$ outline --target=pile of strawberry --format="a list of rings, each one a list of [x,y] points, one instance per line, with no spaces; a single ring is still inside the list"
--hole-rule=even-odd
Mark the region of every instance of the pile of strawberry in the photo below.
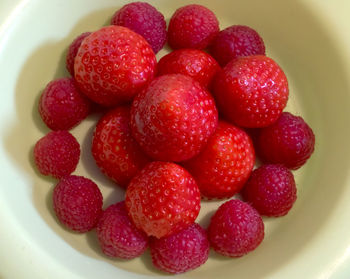
[[[72,76],[51,81],[42,93],[39,103],[39,112],[43,120],[52,131],[38,141],[33,149],[37,170],[60,180],[53,190],[53,207],[59,221],[71,230],[83,233],[95,228],[102,251],[108,256],[126,259],[138,258],[149,246],[155,268],[171,273],[181,273],[195,268],[207,261],[210,246],[220,254],[230,257],[242,256],[255,249],[264,239],[264,226],[261,216],[282,216],[288,213],[296,199],[296,185],[291,171],[300,168],[313,153],[315,138],[311,129],[302,118],[283,111],[287,103],[289,93],[287,79],[282,69],[274,60],[266,56],[264,42],[257,32],[249,27],[236,25],[220,31],[218,20],[213,12],[201,5],[187,5],[175,11],[167,28],[163,15],[148,3],[137,2],[126,5],[116,12],[110,25],[93,32],[83,33],[75,39],[69,48],[67,56],[67,68]],[[97,165],[105,175],[126,189],[125,201],[110,206],[103,211],[103,197],[97,185],[90,179],[72,174],[80,159],[80,145],[69,130],[89,115],[96,104],[106,108],[104,114],[97,124],[92,141],[92,153]],[[222,204],[212,217],[209,227],[205,229],[195,222],[201,207],[201,199],[227,199],[241,193],[241,199],[231,199]],[[155,55],[167,42],[174,50],[157,61]],[[264,164],[254,170],[256,153]]]

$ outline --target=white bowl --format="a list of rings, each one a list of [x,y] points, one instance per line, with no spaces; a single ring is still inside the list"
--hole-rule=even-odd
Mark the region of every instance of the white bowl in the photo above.
[[[316,151],[305,167],[295,173],[298,190],[298,199],[293,210],[284,218],[265,218],[266,236],[260,247],[246,256],[236,259],[225,258],[211,252],[208,262],[198,269],[179,276],[177,278],[323,278],[349,278],[350,270],[350,181],[349,177],[350,153],[349,105],[350,101],[350,38],[348,13],[350,2],[344,1],[290,0],[286,1],[270,0],[263,1],[255,0],[204,0],[195,2],[211,8],[217,15],[223,28],[233,24],[244,24],[255,28],[264,38],[268,55],[276,60],[286,72],[290,85],[290,98],[287,110],[303,116],[313,129],[316,136]],[[110,260],[101,254],[93,232],[81,235],[69,232],[57,223],[51,208],[51,193],[55,180],[38,175],[32,162],[32,149],[36,141],[49,131],[39,118],[36,106],[40,92],[50,80],[67,75],[64,64],[66,48],[73,39],[82,32],[95,30],[108,23],[113,13],[128,1],[104,0],[54,0],[48,1],[20,0],[2,0],[0,12],[0,75],[1,79],[0,126],[1,143],[0,150],[1,172],[0,203],[0,278],[150,278],[167,276],[153,269],[148,252],[139,259],[128,261]],[[118,189],[96,169],[89,152],[89,140],[98,116],[93,116],[71,131],[82,143],[82,158],[75,173],[94,179],[101,187],[106,205],[123,199],[123,191]],[[184,1],[161,0],[149,1],[169,18],[175,9],[190,2]],[[203,202],[203,208],[198,221],[205,226],[219,202]]]

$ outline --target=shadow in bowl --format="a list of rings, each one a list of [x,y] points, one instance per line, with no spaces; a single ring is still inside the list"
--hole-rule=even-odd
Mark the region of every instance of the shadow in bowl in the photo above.
[[[265,41],[268,55],[275,59],[285,70],[293,89],[290,93],[300,105],[290,109],[297,113],[301,112],[316,134],[316,152],[297,179],[299,199],[290,216],[273,221],[277,224],[259,248],[251,254],[233,261],[222,260],[217,256],[211,256],[207,264],[198,270],[188,274],[193,278],[211,278],[214,272],[218,278],[224,278],[228,268],[232,271],[232,276],[243,278],[268,278],[270,274],[292,261],[322,228],[330,217],[338,199],[342,194],[350,165],[350,149],[345,148],[350,140],[350,134],[347,121],[349,98],[349,84],[342,59],[323,21],[319,18],[306,6],[295,0],[280,1],[276,0],[262,1],[257,0],[241,1],[221,1],[219,5],[208,0],[198,2],[214,10],[224,27],[233,24],[242,24],[251,26],[260,32]],[[84,30],[92,17],[107,18],[113,14],[115,7],[92,13],[80,20],[65,39],[58,41],[50,41],[38,47],[29,57],[19,74],[15,94],[17,110],[17,121],[7,132],[4,144],[11,158],[18,166],[32,177],[32,189],[33,203],[40,215],[52,229],[56,233],[78,251],[100,260],[106,260],[96,249],[92,234],[72,236],[59,226],[49,211],[46,197],[50,192],[51,181],[38,176],[27,156],[23,156],[48,129],[42,125],[39,116],[33,108],[37,105],[38,94],[51,79],[67,76],[65,68],[65,50],[72,40]],[[86,175],[99,182],[105,197],[114,190],[112,182],[108,180],[90,163],[87,134],[91,136],[95,120],[93,116],[72,131],[82,142],[82,159],[75,174]],[[151,266],[147,255],[131,262],[107,261],[112,264],[126,270],[154,276],[161,276]],[[167,0],[159,2],[157,8],[169,16],[174,9],[189,2]],[[107,201],[112,204],[120,199],[124,192],[118,190]],[[328,166],[337,166],[330,174]],[[202,224],[207,224],[205,217]],[[142,266],[134,263],[144,263]]]

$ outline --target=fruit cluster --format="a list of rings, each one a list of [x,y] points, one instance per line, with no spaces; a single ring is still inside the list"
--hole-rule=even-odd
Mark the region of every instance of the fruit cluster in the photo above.
[[[265,45],[259,34],[250,27],[235,25],[220,31],[218,21],[214,13],[204,6],[193,4],[176,9],[167,27],[163,15],[149,3],[135,2],[126,5],[115,13],[110,25],[93,32],[82,33],[73,41],[68,50],[66,65],[71,76],[50,81],[39,99],[39,112],[43,120],[52,131],[38,141],[34,149],[34,159],[40,173],[60,179],[53,192],[53,207],[59,221],[69,229],[83,233],[95,228],[101,249],[107,256],[128,259],[139,257],[149,246],[155,268],[170,273],[180,273],[196,268],[207,261],[210,246],[217,252],[228,257],[240,257],[255,249],[264,239],[264,225],[261,216],[282,216],[288,213],[296,199],[296,186],[292,171],[301,167],[314,151],[315,135],[302,118],[283,111],[287,104],[289,93],[287,78],[280,66],[265,54]],[[103,198],[98,186],[90,179],[72,174],[78,164],[81,147],[69,130],[78,124],[90,114],[95,103],[105,107],[104,113],[96,125],[92,141],[91,151],[97,165],[104,174],[125,190],[125,200],[103,210]],[[205,229],[195,222],[204,199],[228,199],[240,192],[242,199],[232,199],[223,203],[212,217],[209,227]],[[156,54],[167,42],[173,50],[157,62]],[[256,155],[264,163],[253,171]]]

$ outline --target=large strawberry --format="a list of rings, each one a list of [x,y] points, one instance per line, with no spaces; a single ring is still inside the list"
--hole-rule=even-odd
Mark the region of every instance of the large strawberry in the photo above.
[[[130,101],[135,94],[152,80],[154,75],[156,64],[156,57],[151,47],[142,36],[125,27],[113,25],[101,28],[100,30],[94,32],[84,39],[79,49],[76,57],[74,66],[75,78],[81,90],[91,99],[97,103],[107,106],[112,106],[124,102]]]
[[[133,135],[145,152],[151,157],[157,160],[164,161],[181,161],[189,159],[198,154],[217,127],[218,115],[214,101],[209,92],[204,89],[198,82],[187,76],[178,74],[160,76],[152,81],[148,88],[136,96],[133,101],[131,112],[131,126]]]
[[[214,90],[215,96],[219,109],[227,119],[239,126],[251,128],[264,127],[269,125],[276,121],[281,114],[287,103],[289,92],[287,79],[282,69],[271,58],[261,55],[243,57],[230,61],[217,76],[215,80]]]
[[[94,133],[92,145],[92,153],[96,163],[103,173],[105,174],[121,186],[126,187],[129,182],[137,172],[141,170],[145,166],[148,161],[148,159],[132,136],[129,125],[130,121],[130,108],[125,106],[126,107],[119,107],[110,111],[99,120]]]
[[[209,140],[208,143],[199,155],[184,163],[187,170],[193,175],[197,182],[202,195],[208,198],[225,198],[230,197],[239,192],[249,177],[254,165],[255,159],[255,154],[252,142],[248,135],[241,129],[225,122],[220,121],[216,131]]]
[[[142,171],[133,178],[127,188],[125,203],[130,216],[137,228],[141,229],[147,233],[147,235],[152,235],[158,238],[166,236],[179,231],[194,223],[200,209],[200,193],[195,180],[186,170],[177,164],[164,162],[151,162]]]

